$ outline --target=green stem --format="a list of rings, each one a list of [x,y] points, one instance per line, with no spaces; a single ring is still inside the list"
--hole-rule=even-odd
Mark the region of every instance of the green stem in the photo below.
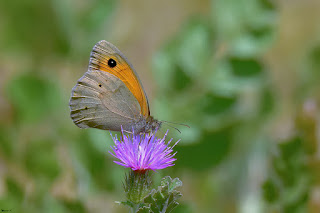
[[[132,213],[136,213],[138,211],[139,207],[139,203],[135,204],[133,204],[133,206],[131,210]]]

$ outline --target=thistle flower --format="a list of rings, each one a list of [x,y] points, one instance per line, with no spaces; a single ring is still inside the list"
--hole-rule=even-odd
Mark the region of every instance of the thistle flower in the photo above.
[[[133,134],[125,135],[122,130],[122,136],[119,140],[115,134],[115,137],[111,136],[116,146],[111,147],[113,154],[110,150],[109,153],[120,161],[113,161],[122,166],[128,167],[135,171],[139,171],[142,172],[148,170],[154,170],[163,169],[170,166],[174,166],[173,162],[177,159],[173,158],[176,153],[173,153],[173,147],[180,141],[178,140],[173,146],[169,146],[172,140],[172,138],[167,144],[165,141],[168,131],[166,133],[163,138],[157,138],[154,133],[149,133],[138,135]]]

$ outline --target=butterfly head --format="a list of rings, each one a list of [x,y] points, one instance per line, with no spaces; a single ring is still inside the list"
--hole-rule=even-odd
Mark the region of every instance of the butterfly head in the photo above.
[[[148,126],[149,130],[148,128],[147,132],[151,131],[155,131],[161,128],[161,126],[162,122],[153,118],[152,116],[149,116],[147,120],[147,124],[146,129]]]
[[[139,134],[143,133],[147,133],[156,131],[156,130],[160,129],[162,122],[155,119],[151,116],[150,115],[147,119],[143,118],[142,118],[132,126],[135,133]]]

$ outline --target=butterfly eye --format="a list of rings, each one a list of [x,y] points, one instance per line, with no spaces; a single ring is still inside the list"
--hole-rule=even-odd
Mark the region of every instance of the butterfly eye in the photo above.
[[[115,60],[111,58],[111,59],[108,60],[108,66],[112,68],[116,66],[117,64]]]

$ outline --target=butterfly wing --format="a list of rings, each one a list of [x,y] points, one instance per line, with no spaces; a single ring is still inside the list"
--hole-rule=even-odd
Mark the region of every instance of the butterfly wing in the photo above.
[[[102,40],[95,45],[92,51],[89,66],[89,70],[98,70],[109,73],[119,78],[123,82],[139,103],[141,109],[141,113],[146,119],[150,114],[148,100],[140,80],[138,76],[133,67],[126,57],[122,54],[120,50],[110,43],[106,41]],[[107,62],[112,59],[116,61],[116,67],[110,67]]]
[[[121,126],[126,130],[130,131],[134,125],[143,128],[145,121],[150,115],[147,97],[141,84],[138,76],[130,63],[126,58],[115,46],[104,40],[97,43],[94,47],[91,53],[88,71],[79,79],[77,84],[73,89],[69,105],[71,109],[71,117],[76,125],[82,128],[90,128],[88,127],[103,129],[119,131]],[[109,60],[113,60],[111,65]]]
[[[72,93],[70,101],[71,117],[75,124],[81,128],[90,128],[88,127],[110,130],[119,131],[122,127],[126,130],[130,131],[132,125],[139,120],[141,115],[140,112],[141,111],[139,103],[126,86],[120,79],[110,73],[97,70],[90,70],[85,73],[83,77],[79,79],[77,85],[72,89]]]

